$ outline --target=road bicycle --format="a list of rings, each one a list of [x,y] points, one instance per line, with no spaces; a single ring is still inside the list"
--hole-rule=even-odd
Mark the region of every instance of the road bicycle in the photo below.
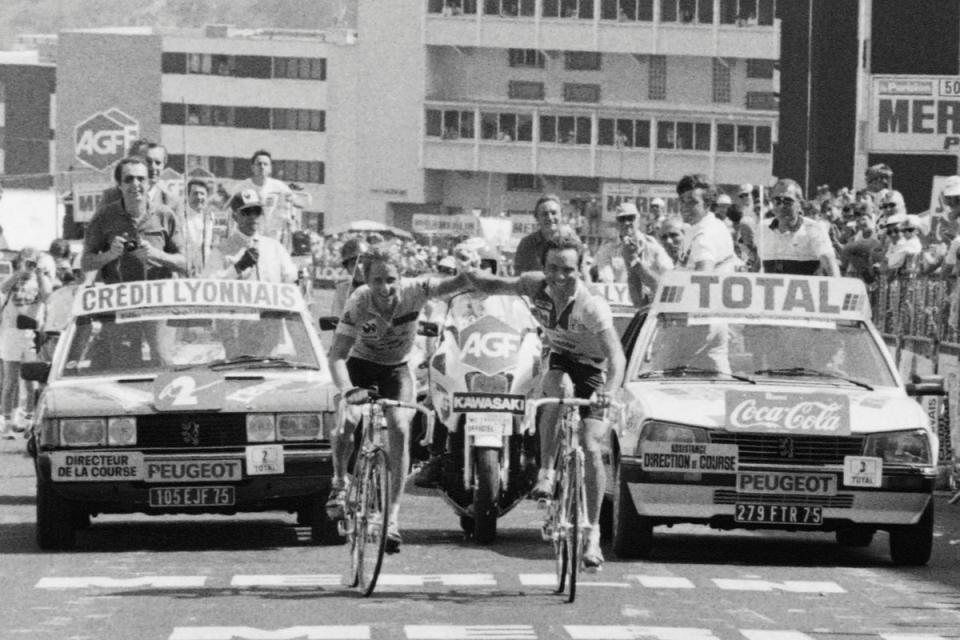
[[[362,418],[355,439],[360,441],[353,466],[352,481],[347,488],[343,518],[338,525],[340,535],[346,537],[350,560],[350,572],[347,578],[348,587],[356,588],[365,596],[371,595],[375,588],[380,572],[386,547],[389,522],[389,506],[391,502],[391,476],[388,452],[384,443],[383,433],[388,429],[388,423],[384,410],[388,408],[402,408],[415,410],[423,414],[429,422],[434,415],[430,409],[421,405],[376,397],[375,393],[358,405],[362,410]]]
[[[553,498],[545,503],[547,514],[542,527],[542,535],[545,541],[551,542],[554,550],[557,583],[556,594],[567,592],[567,602],[575,601],[578,575],[581,569],[583,552],[589,530],[589,523],[586,512],[586,492],[584,480],[584,452],[581,442],[582,424],[578,409],[591,406],[595,403],[588,399],[552,397],[526,401],[525,429],[531,430],[538,408],[545,405],[558,405],[562,408],[559,420],[561,441],[557,456],[556,480]],[[619,406],[613,402],[611,406]]]

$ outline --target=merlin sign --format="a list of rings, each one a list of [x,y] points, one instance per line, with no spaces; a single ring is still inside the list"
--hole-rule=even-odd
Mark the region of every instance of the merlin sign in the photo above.
[[[873,76],[871,86],[870,114],[868,147],[871,152],[893,152],[960,153],[960,76],[918,76],[896,75],[892,76]]]
[[[115,107],[107,111],[96,113],[76,125],[74,132],[75,155],[77,159],[88,166],[101,171],[105,170],[124,157],[130,144],[140,136],[139,122]]]

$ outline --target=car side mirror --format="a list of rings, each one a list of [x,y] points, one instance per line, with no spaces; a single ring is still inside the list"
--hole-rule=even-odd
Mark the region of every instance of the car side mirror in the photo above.
[[[924,376],[914,375],[909,383],[905,384],[906,393],[910,396],[946,396],[946,391],[944,377],[940,375],[930,375]]]
[[[339,322],[339,317],[335,316],[323,316],[318,319],[319,328],[323,331],[332,331],[337,329]]]
[[[35,361],[33,362],[25,362],[21,363],[20,372],[21,379],[42,383],[46,383],[48,379],[51,366],[49,362]]]
[[[438,324],[434,322],[419,321],[418,335],[426,337],[437,337],[439,334],[439,328]]]
[[[36,319],[23,314],[18,314],[16,320],[16,328],[20,330],[35,330],[39,327]]]

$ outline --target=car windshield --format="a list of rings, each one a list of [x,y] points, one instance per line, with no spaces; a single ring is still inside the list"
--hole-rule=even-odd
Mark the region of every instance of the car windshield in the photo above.
[[[238,307],[210,309],[203,307],[160,307],[78,317],[67,352],[62,376],[109,375],[130,372],[150,373],[165,369],[211,366],[215,368],[297,368],[320,369],[324,366],[314,347],[301,313]]]
[[[653,331],[643,343],[638,342],[634,357],[642,357],[635,379],[685,378],[722,380],[736,382],[739,375],[758,383],[787,379],[793,384],[835,384],[865,387],[896,385],[880,346],[873,338],[864,321],[743,320],[736,318],[721,321],[684,314],[662,314],[657,317]]]

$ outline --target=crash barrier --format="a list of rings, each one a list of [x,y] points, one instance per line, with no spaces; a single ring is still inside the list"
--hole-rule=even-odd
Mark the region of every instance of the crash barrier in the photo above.
[[[936,425],[940,442],[940,487],[954,489],[960,481],[960,460],[955,454],[960,448],[960,334],[957,327],[958,309],[956,295],[942,278],[905,277],[899,279],[878,281],[871,289],[873,320],[893,352],[902,377],[906,380],[918,375],[938,374],[944,377],[947,396],[918,398],[930,417],[931,423]]]

